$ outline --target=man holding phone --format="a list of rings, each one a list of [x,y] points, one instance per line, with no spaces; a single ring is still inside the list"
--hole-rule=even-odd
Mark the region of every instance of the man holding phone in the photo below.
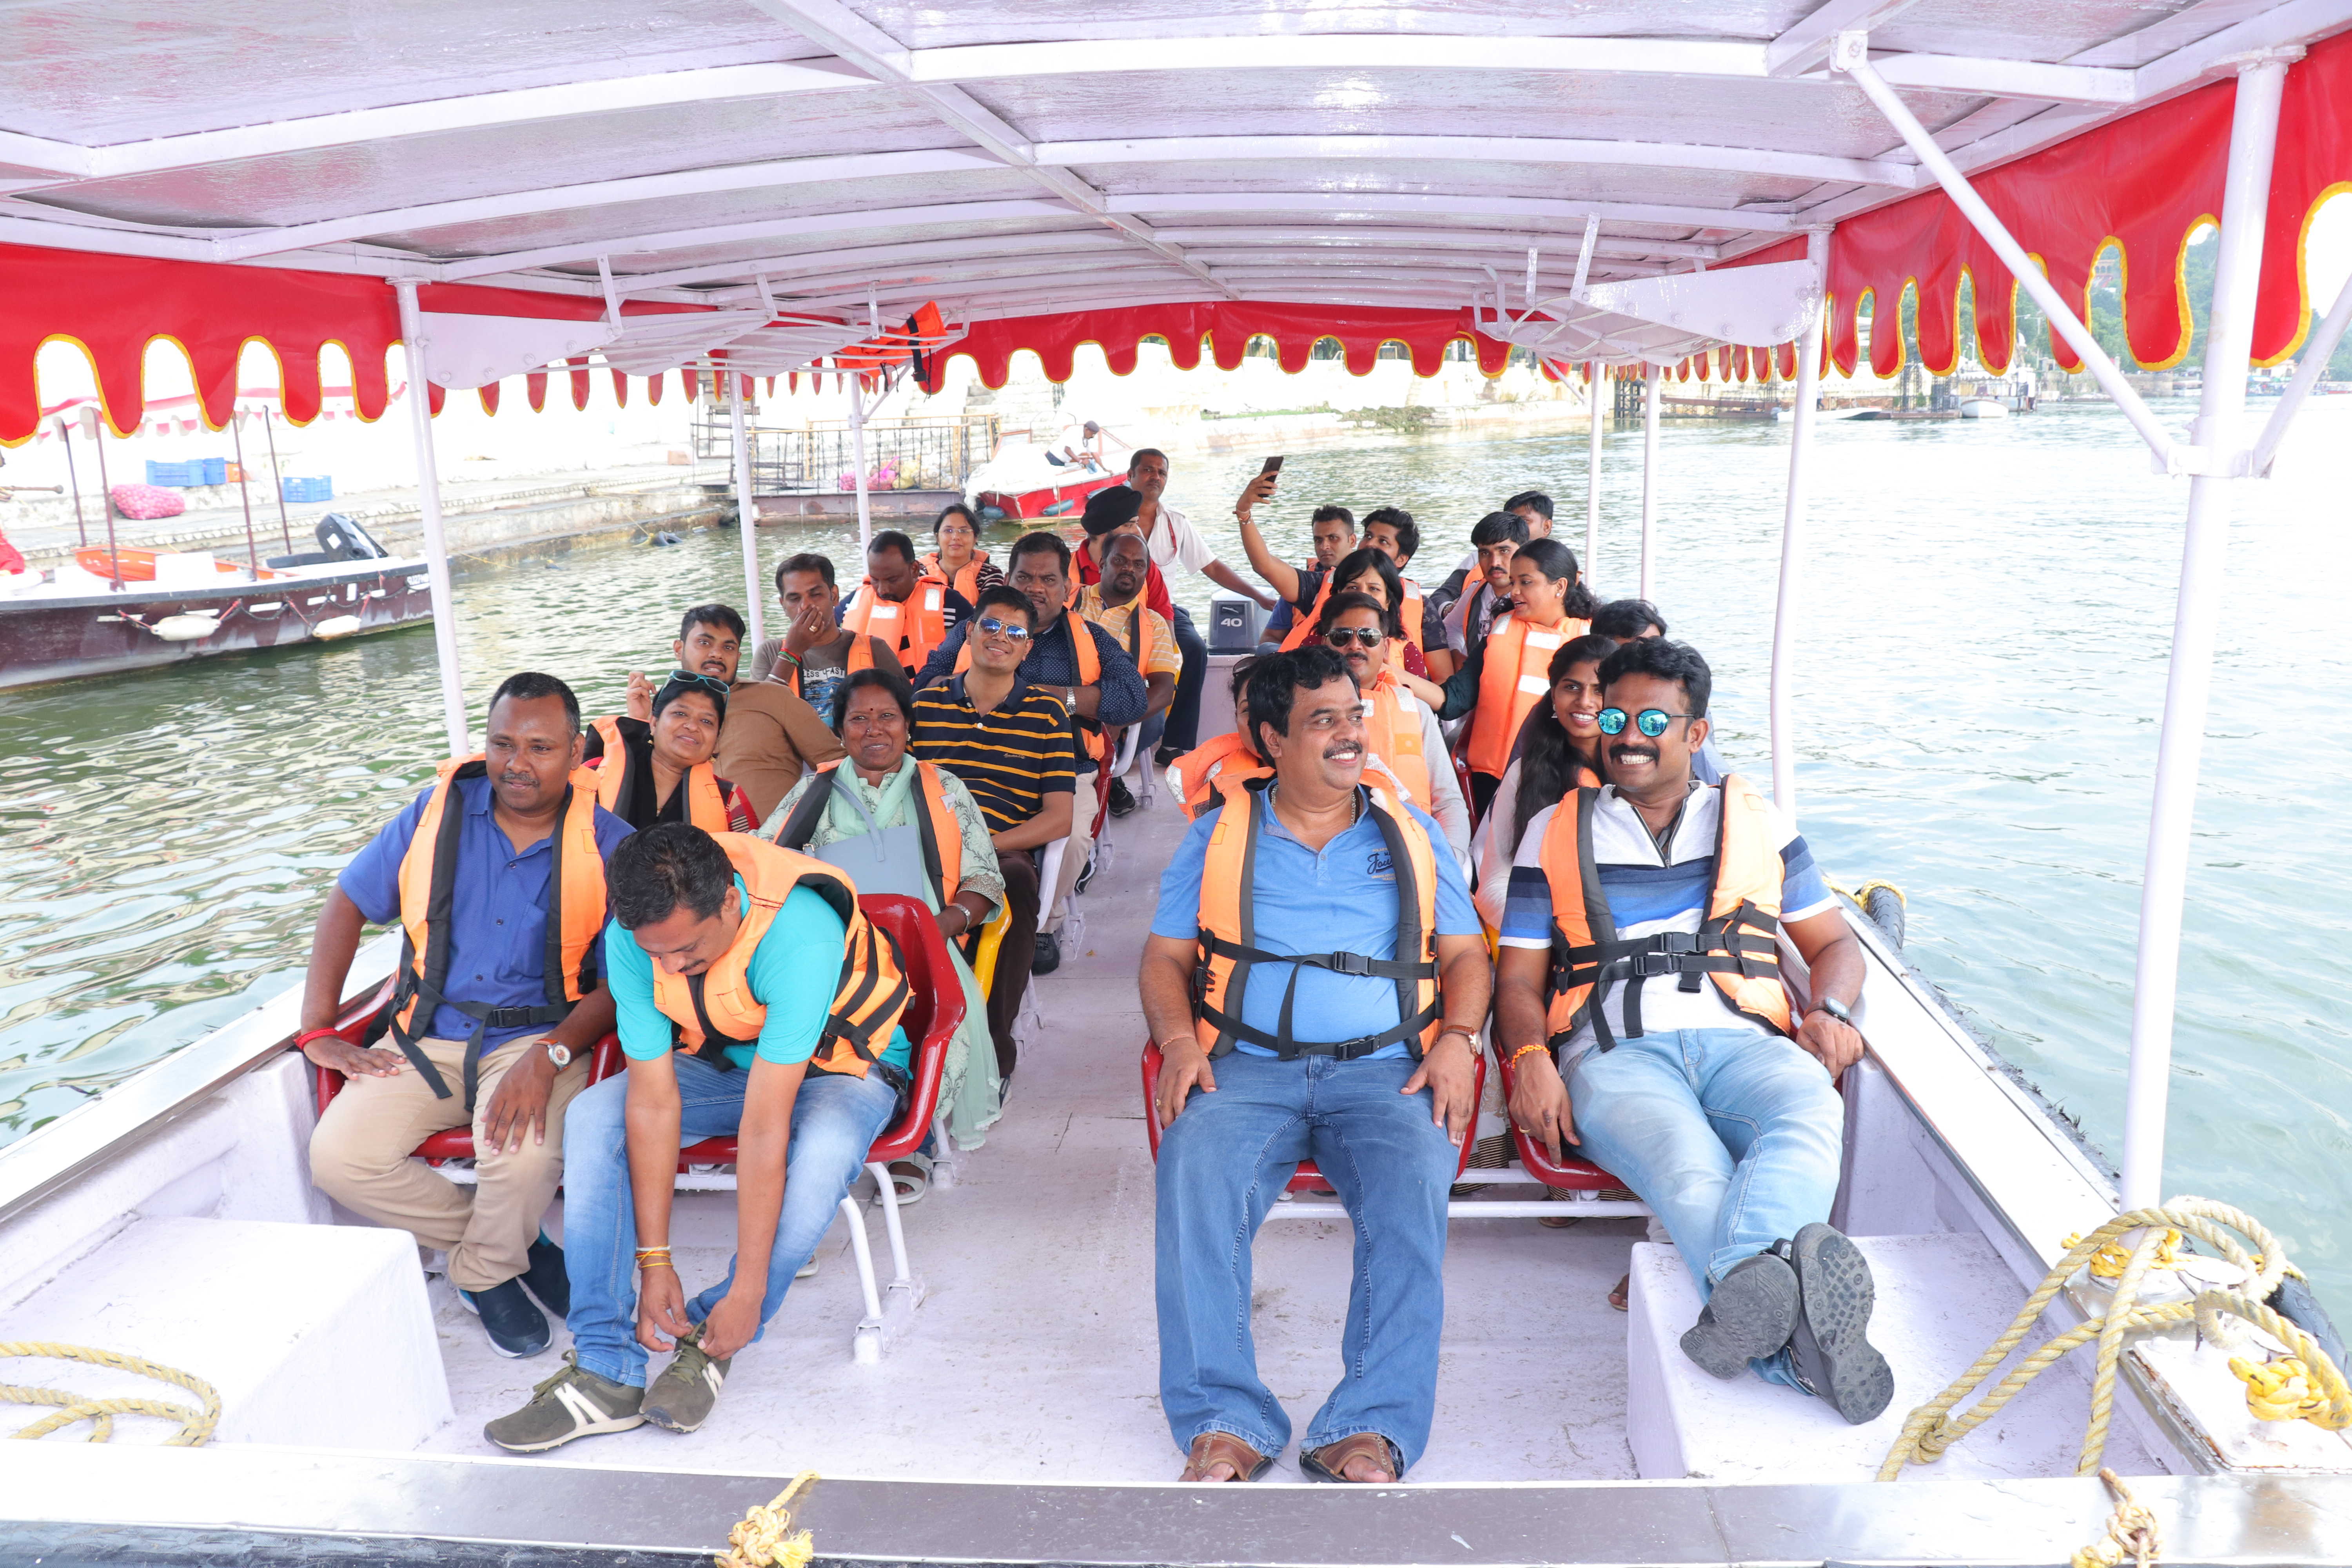
[[[1137,520],[1150,549],[1151,560],[1166,576],[1181,566],[1273,611],[1278,600],[1246,584],[1233,569],[1218,559],[1182,512],[1162,501],[1171,471],[1166,453],[1148,447],[1131,454],[1127,484],[1143,499]],[[1175,606],[1174,631],[1184,665],[1161,742],[1155,755],[1155,765],[1164,767],[1198,743],[1199,709],[1207,667],[1207,649],[1187,608]]]

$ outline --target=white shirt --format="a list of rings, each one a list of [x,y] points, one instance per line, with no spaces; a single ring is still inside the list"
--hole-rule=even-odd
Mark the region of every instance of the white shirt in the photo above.
[[[1717,844],[1722,797],[1721,787],[1696,786],[1673,832],[1670,859],[1664,859],[1635,809],[1611,786],[1602,787],[1592,820],[1592,857],[1607,883],[1609,868],[1655,868],[1711,862]],[[1696,931],[1703,922],[1707,867],[1693,865],[1693,877],[1683,882],[1646,879],[1637,899],[1612,889],[1620,938],[1632,939],[1661,931]],[[1718,986],[1707,979],[1697,992],[1682,992],[1677,975],[1645,981],[1640,997],[1644,1033],[1705,1029],[1766,1032],[1761,1026],[1732,1010]],[[1768,838],[1793,858],[1784,889],[1783,923],[1801,921],[1836,907],[1790,819],[1766,800]],[[1541,878],[1540,849],[1558,805],[1535,815],[1514,856],[1514,884],[1525,869]],[[1628,982],[1612,982],[1603,1005],[1616,1038],[1629,1037],[1622,1014]],[[1501,945],[1523,948],[1549,948],[1549,940],[1514,933],[1507,911]],[[1589,1019],[1573,1037],[1564,1055],[1571,1059],[1594,1043],[1594,1030]],[[1626,919],[1637,910],[1659,917]]]
[[[1218,558],[1183,513],[1161,501],[1148,539],[1151,560],[1160,568],[1163,577],[1179,566],[1196,574],[1203,573],[1206,566]]]

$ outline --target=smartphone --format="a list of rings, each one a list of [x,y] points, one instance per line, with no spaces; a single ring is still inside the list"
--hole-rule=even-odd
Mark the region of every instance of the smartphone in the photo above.
[[[1262,476],[1278,474],[1285,461],[1284,456],[1275,456],[1265,459],[1261,470]]]

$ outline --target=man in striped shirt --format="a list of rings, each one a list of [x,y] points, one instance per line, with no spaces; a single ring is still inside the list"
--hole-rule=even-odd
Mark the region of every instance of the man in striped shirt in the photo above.
[[[1035,853],[1070,836],[1079,752],[1068,710],[1056,695],[1023,679],[1022,666],[1033,645],[1034,606],[1019,590],[1001,585],[983,591],[972,616],[954,635],[970,640],[971,668],[917,693],[912,752],[962,780],[988,825],[1005,885],[1009,918],[990,984],[988,1014],[1001,1079],[1009,1083],[1017,1057],[1012,1028],[1031,969],[1038,925],[1040,889]]]

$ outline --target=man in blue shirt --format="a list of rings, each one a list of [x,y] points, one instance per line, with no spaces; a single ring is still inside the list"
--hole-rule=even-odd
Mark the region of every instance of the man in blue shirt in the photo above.
[[[594,803],[593,784],[573,787],[583,748],[577,699],[563,682],[541,673],[509,676],[491,698],[484,759],[450,767],[351,859],[330,893],[314,933],[298,1042],[310,1058],[350,1080],[321,1115],[310,1144],[313,1181],[335,1201],[374,1223],[408,1229],[423,1248],[447,1250],[447,1275],[502,1355],[535,1355],[550,1343],[549,1323],[529,1294],[560,1315],[569,1307],[562,1253],[539,1229],[561,1178],[564,1110],[586,1085],[590,1049],[614,1021],[603,972],[604,862],[630,829]],[[410,932],[409,976],[392,1011],[390,1042],[373,1049],[351,1043],[331,1030],[363,926],[401,921]],[[408,1155],[426,1135],[471,1123],[477,1151],[477,1184],[457,1185]],[[565,972],[549,976],[551,948]]]
[[[889,945],[871,925],[844,918],[855,893],[829,865],[753,838],[668,823],[635,834],[612,862],[614,923],[606,937],[626,1072],[583,1094],[568,1120],[565,1226],[572,1286],[572,1362],[518,1410],[488,1424],[486,1436],[511,1452],[543,1452],[583,1436],[629,1430],[649,1421],[673,1432],[693,1432],[707,1419],[737,1352],[761,1337],[897,1109],[913,1052],[898,1024],[907,993],[885,983]],[[730,1134],[738,1138],[738,1248],[725,1279],[688,1300],[669,1247],[673,1185],[681,1144]],[[648,1352],[674,1348],[677,1355],[648,1390]]]
[[[1163,1131],[1157,1175],[1157,1289],[1163,1412],[1187,1460],[1183,1480],[1253,1480],[1287,1444],[1290,1421],[1257,1374],[1250,1333],[1251,1260],[1247,1243],[1301,1161],[1312,1157],[1357,1223],[1358,1244],[1342,1352],[1347,1372],[1302,1438],[1301,1466],[1336,1480],[1392,1482],[1420,1456],[1433,1417],[1449,1189],[1474,1110],[1475,1060],[1491,984],[1481,930],[1456,863],[1429,816],[1361,784],[1366,751],[1361,700],[1343,661],[1328,647],[1311,645],[1260,659],[1248,677],[1249,727],[1276,772],[1261,791],[1233,791],[1195,822],[1166,871],[1139,976],[1143,1008],[1163,1059],[1152,1110]],[[1212,980],[1196,1015],[1192,978],[1205,965]]]

